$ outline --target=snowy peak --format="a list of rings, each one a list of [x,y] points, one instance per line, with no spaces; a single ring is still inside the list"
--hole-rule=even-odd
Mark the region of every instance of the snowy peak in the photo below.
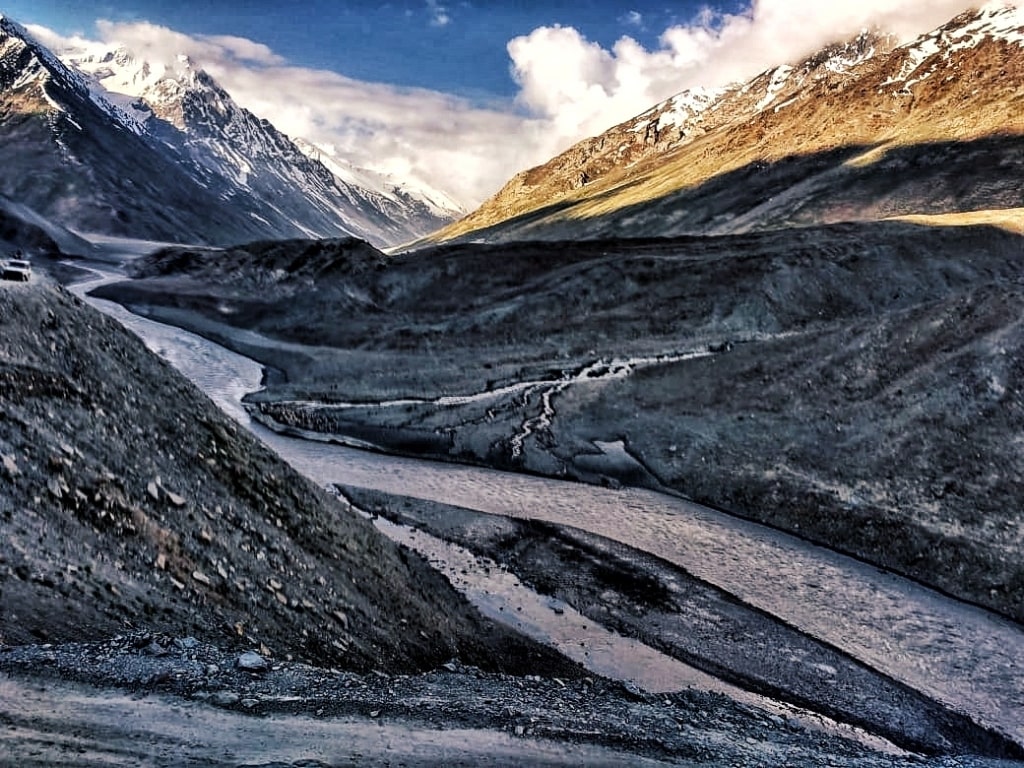
[[[718,125],[723,120],[741,116],[751,111],[758,112],[787,100],[787,95],[800,89],[808,83],[829,77],[844,76],[882,51],[891,50],[895,44],[894,38],[866,29],[852,39],[827,46],[801,62],[781,65],[765,71],[748,82],[715,89],[697,88],[683,91],[617,128],[645,134],[645,143],[663,144],[664,130],[669,129],[668,145],[674,146],[691,137],[703,135],[713,125]]]
[[[834,82],[852,77],[861,65],[893,47],[895,39],[866,29],[854,38],[827,46],[804,60],[769,69],[748,81],[721,88],[696,88],[684,91],[596,137],[584,140],[543,166],[520,173],[480,209],[484,221],[493,215],[489,210],[505,211],[540,206],[557,198],[574,194],[598,181],[628,175],[631,169],[650,159],[682,148],[728,126],[747,122],[762,113],[777,113],[796,103],[814,84],[830,81]],[[472,226],[476,212],[454,227]]]
[[[176,79],[179,75],[166,65],[155,65],[148,61],[137,59],[126,47],[118,47],[112,50],[101,48],[63,51],[59,52],[64,61],[92,77],[107,90],[125,95],[138,97],[148,88],[160,81],[169,78]]]
[[[424,182],[410,178],[398,179],[393,175],[357,166],[336,154],[331,147],[316,144],[300,138],[294,140],[295,145],[310,159],[323,165],[337,178],[347,184],[370,191],[395,203],[411,200],[422,204],[438,217],[454,219],[465,215],[466,211],[462,206],[448,195]]]
[[[12,19],[0,17],[0,70],[4,74],[0,82],[4,87],[16,90],[24,90],[32,85],[39,88],[39,95],[50,101],[44,87],[47,82],[56,79],[71,87],[83,87],[82,78],[67,67],[45,47],[38,43],[26,29]]]
[[[697,88],[680,93],[621,125],[621,129],[634,134],[642,134],[644,144],[657,144],[666,140],[666,136],[671,135],[672,142],[687,138],[696,132],[706,111],[714,105],[726,93],[728,89],[715,89]]]
[[[849,40],[828,45],[799,64],[796,68],[808,74],[816,72],[842,74],[847,73],[855,67],[879,54],[891,51],[896,45],[896,39],[877,30],[865,30]]]
[[[213,94],[207,98],[213,102],[220,102],[218,111],[224,114],[235,110],[229,96],[202,70],[196,68],[187,56],[178,56],[173,61],[161,63],[139,58],[126,47],[120,46],[113,48],[94,46],[82,49],[71,49],[60,52],[62,60],[72,67],[88,76],[91,90],[100,98],[114,104],[129,114],[133,125],[143,126],[153,114],[180,130],[187,130],[183,105],[187,98],[194,98],[196,93]]]
[[[897,85],[909,92],[913,87],[949,65],[951,57],[961,52],[969,51],[987,43],[1004,43],[1020,47],[1024,46],[1024,9],[1000,3],[991,3],[978,10],[964,13],[943,26],[897,49],[899,64],[886,81],[887,86]]]
[[[164,62],[143,59],[124,46],[87,45],[55,55],[9,19],[0,22],[0,106],[7,101],[10,114],[47,116],[50,149],[68,179],[57,189],[32,193],[32,202],[66,212],[68,226],[87,226],[77,218],[88,207],[88,227],[98,232],[128,228],[126,211],[109,201],[122,199],[129,208],[145,208],[144,225],[129,234],[157,239],[218,241],[227,236],[235,239],[356,236],[381,246],[410,241],[451,221],[460,211],[443,194],[394,179],[372,178],[370,172],[343,171],[343,161],[330,170],[320,158],[311,156],[268,122],[245,109],[197,63],[182,55]],[[174,177],[181,199],[189,201],[181,219],[190,221],[188,232],[167,231],[175,217],[160,214],[168,198],[162,185]],[[120,142],[108,132],[131,132],[139,141],[131,145],[138,157],[112,157]],[[117,191],[90,188],[89,179],[107,176],[120,187]],[[0,147],[0,156],[15,151],[15,146]],[[68,129],[83,134],[69,142]],[[6,122],[0,109],[0,140]],[[24,194],[12,180],[10,192]],[[154,176],[146,175],[155,168],[165,168]],[[66,194],[74,199],[51,199]],[[18,157],[32,158],[32,150]],[[117,166],[116,178],[108,172]]]
[[[774,113],[789,106],[805,95],[812,85],[827,81],[835,85],[854,76],[858,67],[893,49],[896,39],[870,30],[864,30],[851,39],[827,45],[802,61],[791,64],[784,64],[766,71],[740,87],[718,106],[728,120],[739,119],[771,109]]]
[[[168,63],[155,63],[140,59],[123,46],[112,50],[98,48],[63,52],[65,61],[90,75],[94,89],[106,94],[108,100],[130,115],[130,121],[167,140],[167,125],[189,136],[189,151],[193,159],[209,171],[227,175],[240,185],[251,186],[260,174],[274,176],[278,183],[304,187],[314,201],[328,207],[333,196],[346,208],[358,234],[365,236],[375,228],[368,219],[398,219],[398,223],[385,235],[374,233],[368,235],[377,244],[410,239],[466,213],[445,194],[413,180],[400,180],[353,166],[329,151],[301,139],[293,140],[276,130],[273,125],[238,105],[223,87],[196,62],[183,55]]]
[[[182,131],[208,139],[221,132],[245,138],[251,151],[262,156],[279,153],[283,141],[290,141],[311,162],[325,167],[337,180],[339,186],[352,188],[352,196],[364,195],[381,197],[392,206],[416,206],[419,216],[436,217],[439,224],[463,215],[466,211],[445,193],[415,179],[400,179],[368,169],[359,168],[335,154],[332,148],[315,145],[303,139],[288,139],[275,131],[270,140],[258,140],[260,131],[270,132],[272,126],[240,107],[220,85],[194,61],[183,55],[170,62],[156,63],[139,58],[122,46],[113,49],[102,47],[64,51],[61,56],[71,65],[88,74],[107,99],[131,114],[133,123],[144,124],[152,115]]]
[[[955,46],[969,47],[977,44],[986,39],[1002,40],[1024,47],[1024,7],[1004,2],[991,2],[976,11],[963,14],[935,32],[932,36],[946,34]]]

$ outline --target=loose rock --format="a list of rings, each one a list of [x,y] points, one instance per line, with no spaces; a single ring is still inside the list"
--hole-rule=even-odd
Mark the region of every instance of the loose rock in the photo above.
[[[236,666],[240,669],[253,672],[265,672],[270,669],[270,665],[268,661],[259,654],[250,651],[243,654],[236,660]]]

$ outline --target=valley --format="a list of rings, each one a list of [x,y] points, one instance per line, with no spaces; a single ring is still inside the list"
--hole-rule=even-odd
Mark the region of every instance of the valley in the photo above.
[[[499,573],[511,572],[553,596],[562,595],[569,604],[556,612],[544,607],[549,622],[558,622],[571,605],[583,608],[597,623],[620,622],[627,605],[640,605],[636,594],[624,592],[611,603],[609,595],[625,587],[598,579],[589,598],[584,597],[590,579],[573,556],[570,593],[562,594],[557,587],[544,585],[544,574],[560,568],[550,560],[565,555],[532,555],[540,569],[523,571],[509,555],[535,540],[534,547],[555,540],[584,552],[596,545],[607,552],[627,529],[651,534],[646,538],[624,539],[631,544],[617,555],[632,579],[655,578],[662,585],[697,576],[699,584],[724,585],[727,604],[739,596],[742,602],[732,607],[713,608],[708,602],[698,611],[675,604],[679,596],[670,598],[668,611],[653,619],[650,606],[636,614],[640,624],[625,631],[631,636],[638,632],[640,637],[724,678],[741,682],[738,689],[723,688],[732,696],[772,710],[772,698],[791,703],[780,713],[788,719],[802,720],[793,703],[866,728],[869,733],[882,733],[902,745],[925,751],[948,749],[949,742],[934,741],[946,728],[954,743],[965,738],[970,731],[924,699],[915,704],[913,690],[925,690],[932,701],[941,701],[998,731],[1014,728],[1014,721],[1001,719],[1008,713],[1004,703],[1022,694],[1014,691],[1013,658],[1019,637],[1009,626],[1000,630],[980,613],[975,617],[950,603],[948,609],[910,584],[884,583],[871,575],[873,569],[859,570],[855,563],[824,566],[799,540],[782,546],[778,562],[765,557],[772,532],[754,533],[755,547],[745,556],[741,547],[742,528],[724,517],[716,524],[707,516],[716,514],[704,509],[693,528],[678,528],[685,505],[668,512],[676,503],[663,495],[601,490],[565,483],[552,484],[519,475],[483,474],[478,470],[403,460],[280,437],[253,424],[251,428],[306,475],[322,483],[345,483],[345,492],[361,506],[394,519],[414,522],[420,528],[441,524],[438,535],[461,541],[474,553],[470,563],[486,551]],[[129,315],[115,307],[110,307],[152,347],[198,381],[224,408],[245,419],[237,401],[245,390],[258,385],[259,369],[250,365],[200,340],[188,341],[188,335]],[[769,633],[760,658],[748,644],[738,659],[707,654],[709,646],[701,640],[696,658],[669,643],[664,623],[671,615],[690,623],[698,615],[726,611],[714,623],[708,639],[720,633],[722,620],[733,622],[749,610],[748,603],[801,629],[788,640],[782,640],[787,630],[748,627],[732,630],[752,636]],[[534,540],[524,531],[488,541],[480,535],[490,528],[500,532],[501,517],[485,522],[491,514],[519,516],[525,512],[530,521],[548,520],[556,526]],[[906,639],[895,656],[879,655],[874,651],[891,641],[900,616],[913,617],[914,628],[901,635]],[[768,656],[777,656],[781,647],[789,647],[797,666],[766,675]],[[676,575],[666,575],[664,568],[645,561],[642,552],[656,553],[683,567]],[[844,680],[820,699],[817,667],[828,668],[835,681]],[[568,524],[599,532],[610,539],[570,543],[581,535],[561,526]],[[610,656],[604,674],[637,657],[636,648]],[[667,541],[693,542],[691,555],[671,554],[662,548]],[[689,685],[708,690],[723,690],[721,683],[688,675]],[[647,661],[645,674],[671,675],[667,661]],[[886,677],[870,682],[854,682],[871,668],[884,670]],[[468,505],[463,511],[429,504],[425,498]],[[956,683],[966,673],[977,683],[970,695]],[[803,665],[811,675],[812,687],[798,694]],[[869,699],[844,702],[845,690],[868,693]],[[476,588],[486,595],[503,594],[494,584],[486,581]],[[467,522],[468,540],[451,526],[462,516]],[[883,699],[898,701],[899,715],[877,705]],[[865,577],[869,586],[865,595],[858,595],[852,586]],[[974,666],[978,648],[993,646],[983,654],[986,667]],[[870,661],[870,667],[849,666],[849,655]],[[985,736],[971,748],[983,752],[992,748]],[[460,576],[450,575],[454,583],[483,576],[467,576],[465,563]],[[732,558],[707,557],[722,547],[732,552]],[[763,692],[770,698],[751,700],[744,689]],[[518,542],[513,550],[493,546],[501,540]],[[966,629],[977,619],[983,621],[972,636]],[[541,631],[538,638],[551,643],[551,629]],[[738,670],[752,662],[753,678]],[[391,494],[410,494],[418,498],[400,504],[402,497]],[[491,604],[490,615],[502,621],[501,612]],[[753,613],[754,626],[765,621],[760,612]],[[879,690],[894,685],[893,692],[880,698]],[[582,647],[590,647],[594,639],[583,635]],[[434,551],[441,564],[452,556]],[[721,539],[707,538],[720,525]],[[934,621],[932,641],[924,627]],[[504,610],[523,605],[520,596]],[[659,687],[658,683],[640,682],[640,688]],[[854,643],[850,630],[865,633]],[[628,522],[616,516],[628,508]],[[833,644],[844,651],[831,658]],[[406,544],[417,547],[415,532]],[[377,495],[356,488],[378,488]],[[819,591],[829,596],[824,604],[817,595]],[[434,508],[440,516],[422,517]],[[827,641],[816,649],[815,637]],[[954,626],[963,643],[949,632]],[[801,597],[804,582],[812,588]],[[886,658],[905,660],[894,666]],[[951,608],[955,613],[944,618],[942,613]],[[777,585],[780,589],[773,595],[769,585]],[[889,639],[883,642],[870,628]],[[905,684],[886,682],[889,676]],[[992,673],[1009,676],[985,678]],[[893,732],[891,722],[901,723]],[[933,619],[924,618],[937,609]],[[565,531],[553,540],[556,530]],[[596,654],[600,643],[590,649]],[[914,670],[927,671],[920,677]],[[579,658],[586,665],[587,655]]]
[[[666,490],[825,543],[1020,621],[1021,573],[1011,554],[1021,546],[1016,473],[992,472],[1021,463],[1014,443],[1022,414],[1016,391],[1021,240],[1015,233],[994,227],[931,227],[891,222],[723,237],[648,241],[594,241],[574,245],[458,246],[389,259],[351,242],[280,245],[215,253],[170,249],[135,264],[136,280],[97,291],[151,317],[185,326],[282,373],[246,402],[258,420],[280,429],[395,452],[574,479]]]
[[[540,27],[507,43],[516,97],[411,88],[310,68],[246,36],[183,33],[146,22],[97,22],[95,38],[0,18],[0,248],[32,265],[0,288],[0,766],[241,765],[648,765],[1011,768],[1024,762],[1024,133],[1024,8],[997,0],[923,27],[924,9],[876,11],[889,27],[850,22],[859,9],[821,6],[835,27],[773,33],[790,60],[730,70],[730,57],[762,61],[774,5],[755,2],[736,16],[710,7],[659,37],[656,56],[634,39],[654,17],[636,10],[615,22],[629,33],[608,49],[568,26]],[[565,122],[625,96],[613,126],[584,139]],[[430,34],[458,32],[478,9],[428,3]],[[544,77],[544,51],[556,42],[567,71]],[[392,6],[346,15],[334,32],[373,15],[395,21]],[[679,55],[680,33],[701,63],[702,86]],[[558,145],[511,177],[501,163]],[[448,189],[480,193],[469,213]],[[480,192],[499,166],[507,182]]]
[[[885,598],[892,586],[873,582],[862,595],[852,591],[848,600],[839,598],[860,577],[841,565],[830,587],[821,566],[802,561],[792,550],[781,550],[778,561],[769,557],[761,542],[744,556],[736,523],[726,523],[720,543],[704,539],[712,525],[704,510],[694,528],[680,528],[687,502],[674,500],[666,494],[686,494],[686,486],[666,484],[645,458],[647,439],[685,454],[683,439],[668,420],[640,416],[657,412],[653,398],[673,393],[673,402],[688,394],[707,403],[707,396],[694,394],[723,388],[707,378],[722,375],[734,388],[743,378],[732,375],[738,358],[757,357],[760,399],[773,391],[761,374],[781,365],[792,366],[795,360],[808,359],[821,366],[828,355],[809,355],[806,344],[836,344],[835,339],[852,338],[859,343],[864,333],[839,333],[854,317],[876,315],[916,320],[914,312],[902,306],[905,300],[941,308],[965,301],[960,279],[973,286],[979,273],[1007,282],[1016,282],[1019,236],[1005,230],[986,227],[949,230],[893,224],[808,230],[789,240],[783,261],[805,272],[791,283],[824,293],[818,306],[802,297],[794,306],[814,309],[813,316],[785,317],[786,305],[771,304],[773,317],[752,311],[764,289],[763,274],[777,280],[779,256],[757,255],[759,247],[777,254],[783,235],[775,234],[730,239],[597,243],[572,249],[518,246],[515,251],[469,246],[449,250],[445,255],[450,260],[502,261],[507,270],[492,278],[485,268],[449,268],[443,259],[430,258],[438,282],[430,283],[414,257],[394,257],[388,262],[354,242],[280,245],[259,252],[260,268],[251,272],[246,265],[253,256],[240,248],[224,254],[172,248],[136,262],[132,271],[138,278],[128,282],[109,282],[94,291],[97,295],[116,298],[147,316],[183,324],[257,358],[277,372],[259,393],[246,397],[248,412],[257,423],[314,443],[296,451],[294,440],[262,434],[280,452],[320,483],[336,483],[357,499],[368,498],[377,513],[399,521],[412,521],[443,538],[452,538],[533,583],[546,583],[543,573],[558,569],[547,552],[532,570],[519,571],[514,553],[534,540],[525,528],[491,540],[481,533],[502,524],[479,517],[480,512],[557,525],[536,538],[539,547],[566,524],[627,545],[628,563],[644,562],[634,553],[651,553],[771,615],[833,646],[936,700],[968,707],[981,722],[1016,710],[1004,705],[1022,694],[1006,690],[994,679],[980,684],[986,673],[970,659],[985,659],[986,668],[1005,681],[1014,676],[1016,651],[1002,659],[1000,649],[1017,647],[1019,633],[1008,624],[1009,635],[979,657],[976,650],[1003,631],[989,625],[955,639],[969,624],[965,614],[927,619],[909,604],[914,587],[899,587]],[[536,314],[544,309],[560,312],[564,302],[579,302],[577,290],[594,283],[594,272],[614,263],[619,291],[636,291],[635,301],[674,303],[695,313],[702,304],[680,300],[679,293],[685,285],[712,312],[702,324],[690,315],[691,336],[673,335],[659,347],[651,334],[636,334],[637,344],[630,344],[630,330],[613,339],[616,326],[605,319],[598,304],[580,318],[576,326],[566,326]],[[547,485],[525,492],[512,490],[507,479],[481,497],[469,482],[470,470],[446,464],[430,469],[414,460],[406,467],[382,456],[391,453],[500,467],[611,486],[640,486],[659,491],[643,502],[634,490],[583,491],[586,486],[569,485],[569,497],[557,502],[563,492]],[[812,511],[789,510],[789,529],[804,537],[847,552],[858,530],[863,535],[865,515],[881,526],[883,509],[858,509],[839,493],[816,502]],[[525,320],[554,329],[547,337],[531,336],[561,350],[578,350],[576,363],[560,361],[559,372],[533,357],[544,344],[494,344],[493,337],[468,333],[474,311],[493,318],[496,304],[531,301]],[[877,564],[880,552],[924,583],[943,585],[943,561],[961,563],[969,556],[978,565],[977,553],[986,551],[996,567],[1012,562],[993,548],[992,530],[982,526],[963,538],[949,538],[927,560],[899,560],[905,555],[891,546],[876,545],[872,553]],[[586,578],[574,554],[570,561],[575,576],[564,594],[556,583],[543,588],[551,595],[565,595],[575,609],[584,608],[592,620],[610,621],[631,635],[638,633],[659,648],[668,648],[695,664],[693,657],[669,641],[664,629],[651,628],[650,608],[644,609],[640,625],[623,624],[622,603],[613,611],[599,587],[586,598]],[[696,665],[775,696],[793,697],[801,675],[793,668],[772,681],[755,682],[736,670],[723,673],[722,660],[705,656],[708,641],[702,641]],[[303,344],[299,335],[264,331],[287,319],[315,338],[330,339],[348,333],[363,335],[358,325],[372,306],[373,347],[359,349]],[[753,422],[744,432],[746,439],[759,428],[768,431],[764,439],[784,444],[786,424],[769,418],[774,411],[749,400],[738,408],[754,409],[736,422]],[[914,509],[883,523],[902,531],[891,542],[921,541],[918,530],[947,513]],[[849,307],[827,303],[828,282],[821,287],[805,277],[842,264]],[[703,462],[696,474],[707,487],[718,475],[724,493],[736,494],[745,475],[733,466],[726,468]],[[477,285],[457,294],[477,297],[473,308],[454,311],[447,306],[451,275],[476,275]],[[517,259],[523,259],[534,276],[533,288],[524,296],[509,296],[503,282]],[[330,442],[379,452],[380,469],[352,472],[368,460],[362,451],[340,453],[338,461],[328,458],[335,451]],[[417,359],[406,351],[408,337],[420,334],[430,341],[431,355],[420,358],[413,369],[396,361]],[[822,481],[808,470],[790,479],[792,497],[814,494]],[[626,414],[616,430],[583,432],[576,421],[585,412],[605,428],[616,411]],[[726,324],[719,320],[721,302],[728,300],[742,307],[753,320],[740,332],[736,312],[728,314]],[[921,448],[947,440],[943,427],[906,436]],[[894,283],[893,274],[913,275],[913,283],[901,277],[901,284],[921,292],[904,299],[880,288]],[[293,306],[298,295],[311,312],[303,316],[275,311],[274,296]],[[980,699],[966,706],[961,681],[965,674],[977,682]],[[344,285],[346,299],[338,300],[324,274],[350,274]],[[963,591],[972,580],[992,579],[991,573],[961,571],[956,589]],[[862,706],[854,706],[841,718],[864,725],[871,717]],[[602,344],[621,351],[618,357],[586,363]],[[658,278],[639,278],[634,271],[651,270],[654,257],[666,263]],[[445,506],[432,517],[424,517],[426,501],[476,510],[470,513]],[[756,270],[745,276],[751,286],[750,295],[734,295],[743,268]],[[393,399],[377,402],[365,400],[370,390],[392,392]],[[684,280],[673,283],[666,277],[681,265],[689,267]],[[539,286],[553,286],[559,300],[543,300]],[[876,409],[863,429],[874,428],[886,418]],[[460,515],[469,515],[464,534],[451,524]],[[627,319],[641,316],[624,311],[621,299],[611,309]],[[613,403],[617,410],[606,409],[596,418],[594,403]],[[820,265],[806,253],[825,251],[830,255]],[[708,272],[705,285],[692,285],[702,266]],[[533,258],[542,258],[556,279],[549,279]],[[713,294],[711,286],[729,284],[730,294]],[[358,487],[369,487],[385,495],[364,497]],[[830,695],[825,709],[836,716],[837,700]],[[928,252],[929,272],[913,253]],[[443,331],[446,317],[454,318],[458,330]],[[1004,344],[1016,336],[1011,329],[998,332]],[[731,271],[730,281],[722,280],[714,270],[725,268]],[[884,716],[868,730],[885,732]],[[913,629],[895,630],[912,615]],[[665,548],[669,542],[687,542],[689,548]],[[1012,714],[999,728],[1013,728],[1016,720]],[[792,398],[793,383],[777,382]],[[1013,611],[1012,602],[995,606],[1003,612]],[[511,323],[512,333],[534,334]],[[831,471],[850,470],[851,464],[833,465]],[[495,378],[501,370],[515,372],[509,378]],[[968,341],[975,334],[969,327],[961,330]],[[859,634],[873,626],[884,634]],[[724,570],[707,570],[714,561],[722,564]],[[893,637],[905,638],[898,646],[894,656]],[[890,658],[917,661],[891,665]],[[903,362],[912,372],[916,365],[912,358]],[[415,497],[413,502],[399,506],[402,497]],[[322,319],[322,328],[311,325],[315,316]],[[907,476],[906,482],[920,484],[920,478]],[[778,585],[779,592],[764,591],[768,585]],[[621,354],[629,349],[638,353],[635,357]],[[856,283],[857,274],[864,275],[864,284]],[[867,686],[877,694],[879,682]],[[835,255],[850,252],[850,261]],[[924,728],[929,733],[938,732],[934,725]],[[950,255],[948,266],[943,261],[943,252]],[[243,317],[237,330],[230,324]],[[777,517],[767,521],[781,528]],[[265,326],[250,320],[258,315]],[[962,258],[973,250],[977,258]],[[772,363],[774,350],[782,357]],[[987,593],[989,603],[999,595]],[[584,552],[579,542],[569,545]],[[754,663],[763,672],[763,660]],[[446,338],[459,346],[446,346]],[[692,607],[679,615],[692,615]],[[245,294],[250,283],[254,294]],[[644,402],[642,409],[630,402]],[[635,393],[628,399],[622,391]],[[703,259],[695,254],[709,252]]]

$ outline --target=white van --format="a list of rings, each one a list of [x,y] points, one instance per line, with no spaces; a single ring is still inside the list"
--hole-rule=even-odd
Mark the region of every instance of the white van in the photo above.
[[[2,278],[6,280],[13,280],[26,282],[31,279],[32,272],[31,263],[27,260],[19,258],[15,258],[2,263]]]

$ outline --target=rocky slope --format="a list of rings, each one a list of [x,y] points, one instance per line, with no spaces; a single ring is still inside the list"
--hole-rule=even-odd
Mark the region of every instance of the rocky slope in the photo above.
[[[51,255],[72,254],[83,256],[90,254],[94,248],[90,242],[66,229],[50,222],[26,206],[0,196],[0,244],[7,244],[13,249],[26,250],[30,255],[42,253]]]
[[[332,236],[355,234],[382,245],[407,241],[450,220],[452,213],[409,194],[385,193],[342,180],[269,123],[237,105],[227,92],[198,66],[183,58],[173,67],[160,67],[134,58],[128,50],[71,52],[63,62],[13,21],[0,17],[0,131],[6,172],[0,192],[61,224],[92,231],[175,242],[235,242],[259,237]]]
[[[717,91],[687,91],[597,137],[582,142],[546,164],[521,173],[473,214],[429,237],[431,242],[455,239],[501,241],[517,239],[722,233],[913,214],[1024,207],[1020,184],[1024,125],[1024,10],[995,3],[956,18],[930,34],[895,49],[889,39],[866,34],[845,45],[831,47],[794,66],[782,65],[749,81]]]
[[[41,273],[31,284],[0,284],[0,477],[0,591],[0,643],[95,641],[132,628],[196,637],[228,648],[261,649],[264,654],[353,670],[427,670],[456,656],[491,669],[552,671],[572,677],[575,668],[556,654],[483,621],[427,563],[402,551],[288,467],[117,324],[50,283]]]

